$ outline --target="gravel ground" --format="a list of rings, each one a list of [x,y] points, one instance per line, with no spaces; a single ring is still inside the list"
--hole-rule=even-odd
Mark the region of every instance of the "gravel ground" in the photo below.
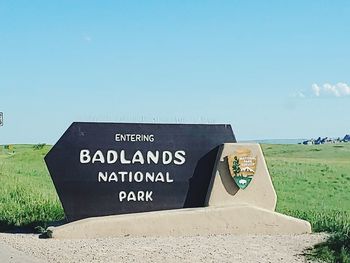
[[[322,241],[327,237],[326,234],[285,235],[271,236],[239,235],[194,236],[196,237],[131,238],[132,237],[98,239],[72,240],[39,239],[37,235],[29,234],[10,234],[0,233],[0,262],[7,262],[1,258],[1,247],[11,247],[19,251],[18,255],[26,255],[31,258],[46,262],[160,262],[272,262],[306,262],[305,257],[303,255],[304,250]],[[18,262],[14,260],[9,262]]]

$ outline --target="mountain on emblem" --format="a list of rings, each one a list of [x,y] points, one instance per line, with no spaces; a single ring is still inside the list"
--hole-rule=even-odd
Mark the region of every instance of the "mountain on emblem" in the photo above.
[[[251,154],[251,150],[250,150],[246,148],[240,148],[235,151],[235,154],[228,156],[227,161],[228,159],[228,166],[230,173],[236,184],[240,189],[244,189],[249,185],[252,180],[254,175],[255,175],[257,162],[257,158],[252,156]]]

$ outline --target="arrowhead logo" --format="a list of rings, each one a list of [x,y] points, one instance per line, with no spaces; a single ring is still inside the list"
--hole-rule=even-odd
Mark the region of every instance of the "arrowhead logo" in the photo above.
[[[257,157],[253,157],[250,150],[246,148],[241,148],[236,150],[234,154],[227,157],[229,169],[231,176],[236,184],[240,189],[245,189],[251,182],[255,174],[257,162]]]

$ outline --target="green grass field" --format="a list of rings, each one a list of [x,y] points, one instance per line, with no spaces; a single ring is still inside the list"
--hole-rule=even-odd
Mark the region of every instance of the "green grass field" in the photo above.
[[[315,250],[325,260],[337,262],[350,262],[349,240],[350,208],[350,144],[307,146],[301,145],[262,145],[270,173],[278,196],[277,211],[294,216],[305,219],[311,222],[314,232],[325,231],[337,233],[327,244],[321,245]],[[1,147],[0,152],[0,230],[4,231],[16,227],[26,227],[33,228],[39,225],[44,227],[50,222],[64,219],[64,214],[44,162],[43,158],[50,148],[48,145],[41,149],[34,149],[32,145],[15,145],[14,153]]]
[[[47,170],[43,159],[50,147],[46,146],[42,149],[37,150],[33,148],[33,145],[14,145],[15,154],[10,150],[5,150],[3,146],[0,149],[0,230],[4,230],[16,227],[26,227],[33,228],[39,225],[44,226],[47,222],[60,220],[64,218],[63,210],[58,198],[53,184]]]
[[[309,258],[317,258],[329,262],[350,262],[350,148],[350,144],[306,146],[302,145],[263,145],[263,149],[271,176],[278,196],[277,211],[293,216],[308,220],[311,224],[314,232],[329,232],[333,234],[326,242],[315,247],[309,254]]]
[[[322,218],[326,219],[330,216],[336,220],[349,219],[350,203],[350,144],[346,144],[330,145],[307,146],[301,145],[263,145],[263,149],[271,176],[278,195],[277,211],[295,216],[301,217],[310,221],[315,231],[333,230],[332,222],[323,222]]]

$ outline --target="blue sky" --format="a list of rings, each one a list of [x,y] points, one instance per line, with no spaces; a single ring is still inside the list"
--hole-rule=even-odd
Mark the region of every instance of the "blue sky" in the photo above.
[[[152,122],[177,123],[231,123],[238,140],[278,138],[304,138],[321,136],[341,136],[350,132],[350,14],[350,1],[342,1],[112,1],[0,1],[0,111],[4,112],[4,126],[0,127],[0,143],[55,143],[73,121]]]

